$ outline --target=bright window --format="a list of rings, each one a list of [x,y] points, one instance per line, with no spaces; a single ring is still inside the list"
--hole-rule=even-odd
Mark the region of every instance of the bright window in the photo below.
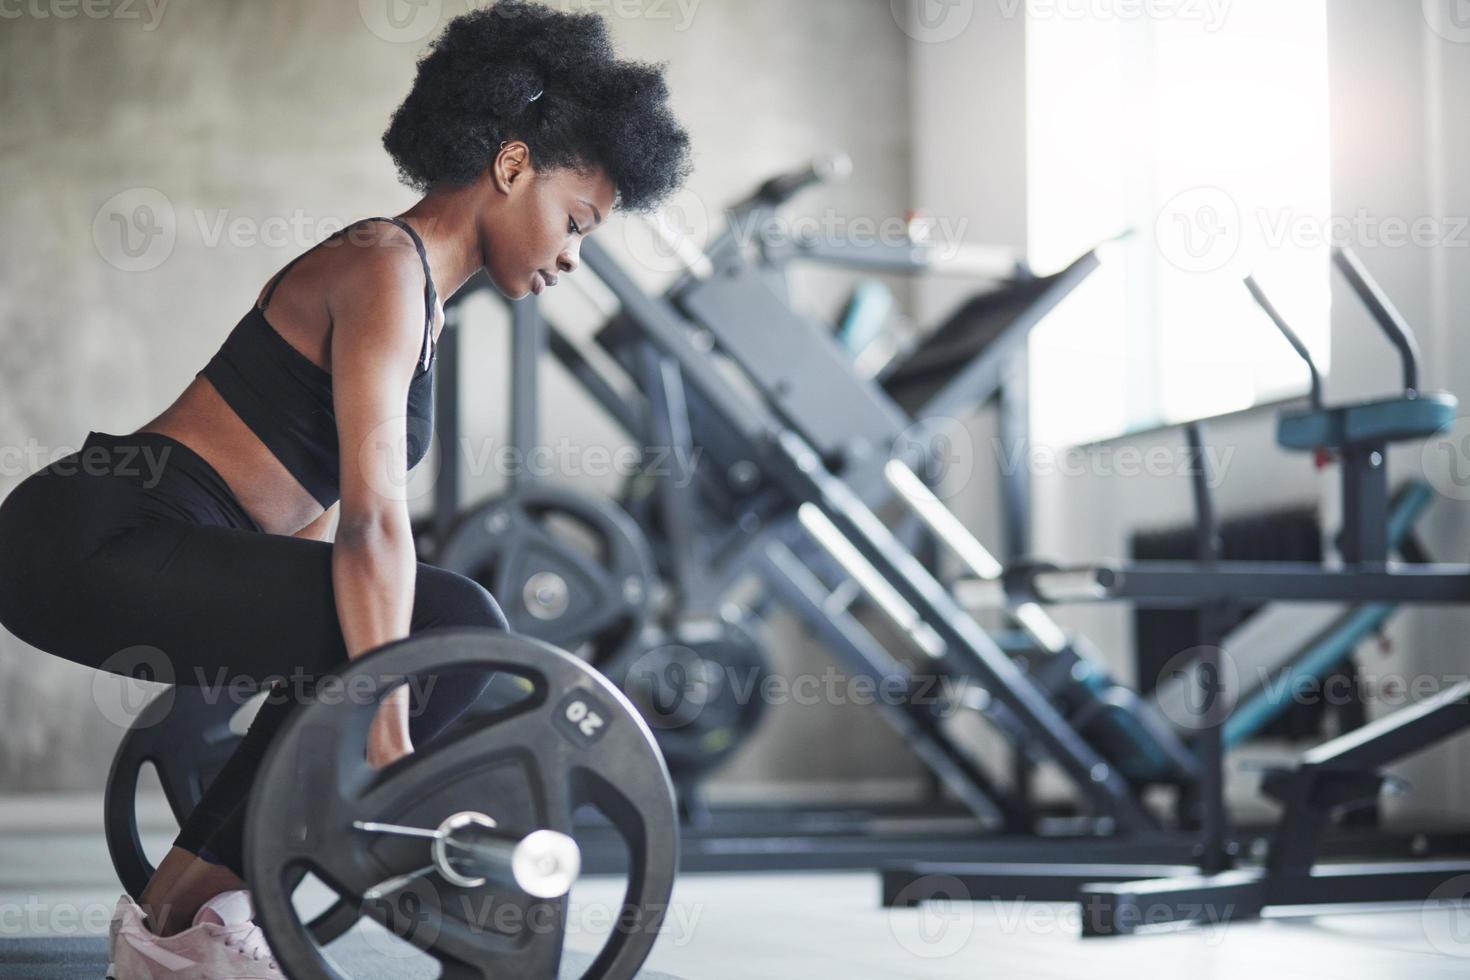
[[[1028,15],[1029,240],[1032,265],[1040,271],[1058,268],[1089,248],[1131,229],[1130,235],[1103,248],[1104,266],[1038,329],[1032,341],[1032,431],[1039,442],[1068,446],[1149,427],[1207,417],[1302,393],[1307,389],[1307,370],[1251,300],[1241,280],[1253,273],[1326,371],[1329,335],[1328,245],[1331,239],[1325,0],[1235,0],[1228,4],[1103,3],[1084,0],[1029,0]]]

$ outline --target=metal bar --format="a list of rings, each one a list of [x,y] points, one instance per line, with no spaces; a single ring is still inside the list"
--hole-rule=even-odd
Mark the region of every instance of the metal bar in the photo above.
[[[1158,822],[1119,773],[1070,726],[1045,695],[955,602],[947,590],[909,554],[851,490],[827,471],[816,454],[800,437],[784,428],[763,403],[740,395],[707,355],[689,342],[683,319],[670,312],[668,302],[646,296],[594,240],[583,246],[582,259],[624,304],[624,309],[651,342],[678,361],[687,382],[752,448],[757,464],[795,503],[812,502],[943,640],[958,672],[973,676],[1016,716],[1089,802],[1120,829],[1132,831],[1154,828]]]
[[[1267,562],[1228,562],[1213,567],[1190,561],[1151,561],[1126,564],[1084,566],[1039,572],[1030,577],[1025,595],[1047,603],[1122,601],[1145,607],[1199,606],[1226,598],[1243,603],[1298,602],[1470,603],[1470,565],[1435,564],[1385,567],[1380,570],[1334,569],[1311,563]],[[994,605],[1006,592],[997,581],[965,582],[963,591],[967,604]]]
[[[1376,323],[1399,352],[1402,360],[1405,393],[1411,396],[1419,389],[1419,350],[1411,328],[1356,256],[1349,250],[1337,248],[1333,250],[1333,260],[1372,315]]]
[[[1001,467],[1001,497],[1006,559],[1012,561],[1028,556],[1031,551],[1032,469],[1025,457],[1029,447],[1029,360],[1023,348],[1009,360],[997,404],[999,437],[1008,465]]]
[[[685,391],[677,364],[651,347],[646,347],[640,352],[644,386],[648,401],[644,430],[650,447],[665,452],[672,471],[658,477],[657,502],[669,548],[675,588],[686,612],[703,612],[693,608],[700,593],[700,564],[694,552],[698,539],[694,533],[695,492],[692,473],[680,472],[681,464],[694,458]]]
[[[1470,680],[1449,688],[1432,698],[1402,709],[1307,751],[1302,758],[1302,767],[1367,770],[1388,764],[1406,755],[1423,750],[1444,739],[1470,728]]]
[[[889,618],[904,633],[929,657],[935,659],[943,657],[946,651],[945,644],[923,620],[917,612],[838,529],[820,508],[811,503],[804,503],[798,510],[798,518],[803,528],[846,572],[852,579]]]
[[[1229,825],[1225,802],[1225,762],[1222,730],[1227,709],[1222,694],[1224,689],[1220,681],[1223,645],[1234,606],[1227,598],[1206,605],[1198,611],[1196,645],[1199,651],[1197,675],[1204,707],[1196,740],[1201,778],[1197,788],[1200,807],[1200,870],[1210,874],[1225,871],[1234,864],[1226,848]],[[1195,462],[1191,482],[1196,520],[1196,559],[1211,566],[1222,558],[1223,546],[1212,491],[1212,475],[1205,447],[1204,425],[1196,420],[1186,428],[1189,450]]]
[[[548,323],[547,342],[551,354],[582,386],[625,432],[637,438],[642,437],[641,422],[645,399],[635,394],[635,400],[623,397],[597,369],[577,345],[552,325]]]
[[[528,296],[511,304],[512,323],[510,361],[511,366],[510,393],[510,442],[523,458],[539,443],[538,367],[544,344],[544,333],[536,297]],[[525,478],[518,467],[510,473],[509,481],[512,489]]]
[[[831,593],[781,541],[772,541],[765,547],[760,566],[761,578],[783,603],[820,636],[846,669],[875,679],[908,674],[907,669],[890,655],[849,612],[833,608],[826,600]],[[1013,831],[1028,829],[1030,821],[1022,806],[1007,796],[950,740],[923,722],[909,708],[879,699],[874,703],[911,750],[983,823]]]
[[[976,575],[982,578],[991,578],[1001,574],[1003,567],[963,523],[919,478],[908,466],[896,459],[886,463],[884,472],[890,486],[924,524]],[[1065,633],[1039,605],[1028,603],[1017,606],[1011,614],[1042,649],[1055,654],[1068,647],[1068,640]]]
[[[1232,871],[1216,875],[1154,879],[1124,883],[1101,883],[1085,886],[1081,894],[1083,934],[1088,937],[1127,935],[1144,928],[1184,923],[1216,924],[1258,918],[1265,909],[1273,907],[1372,904],[1395,902],[1423,902],[1443,886],[1470,873],[1470,862],[1420,862],[1320,866],[1308,875],[1271,876],[1259,869]]]
[[[1189,865],[1104,863],[1048,864],[1007,863],[979,864],[921,864],[884,869],[882,873],[882,903],[885,908],[911,908],[935,899],[960,901],[1077,902],[1084,886],[1101,883],[1126,883],[1140,880],[1184,877],[1196,871]]]
[[[923,620],[945,643],[957,670],[974,676],[1019,718],[1085,797],[1122,829],[1137,830],[1156,827],[1157,821],[1111,764],[1072,728],[1033,680],[1025,674],[956,602],[947,589],[931,576],[845,484],[826,471],[815,453],[794,432],[781,432],[778,443],[785,458],[773,457],[771,474],[799,488],[842,534],[919,613]],[[775,468],[784,461],[786,469]]]
[[[1253,276],[1247,276],[1245,283],[1253,298],[1308,367],[1310,380],[1310,401],[1314,410],[1321,411],[1324,405],[1322,380],[1317,366],[1308,348],[1279,312]]]
[[[1343,561],[1349,564],[1387,562],[1389,555],[1389,496],[1386,445],[1344,448],[1341,469],[1343,524],[1340,549]]]

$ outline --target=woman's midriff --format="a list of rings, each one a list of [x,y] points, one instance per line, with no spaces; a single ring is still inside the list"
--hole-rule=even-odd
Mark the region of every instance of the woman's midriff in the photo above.
[[[322,507],[231,409],[207,380],[197,376],[168,409],[136,431],[161,433],[177,440],[196,452],[220,474],[248,514],[268,533],[292,535],[324,513]]]

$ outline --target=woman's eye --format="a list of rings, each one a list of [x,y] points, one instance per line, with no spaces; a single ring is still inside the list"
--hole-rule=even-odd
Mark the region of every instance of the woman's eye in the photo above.
[[[570,234],[575,235],[579,235],[581,231],[574,218],[569,218],[569,224],[568,229]]]

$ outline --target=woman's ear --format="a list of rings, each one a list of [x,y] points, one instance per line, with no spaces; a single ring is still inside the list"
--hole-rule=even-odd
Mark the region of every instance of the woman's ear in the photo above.
[[[496,189],[502,193],[508,194],[517,182],[527,177],[532,172],[529,146],[522,141],[516,140],[502,141],[500,150],[490,167],[491,176]]]

